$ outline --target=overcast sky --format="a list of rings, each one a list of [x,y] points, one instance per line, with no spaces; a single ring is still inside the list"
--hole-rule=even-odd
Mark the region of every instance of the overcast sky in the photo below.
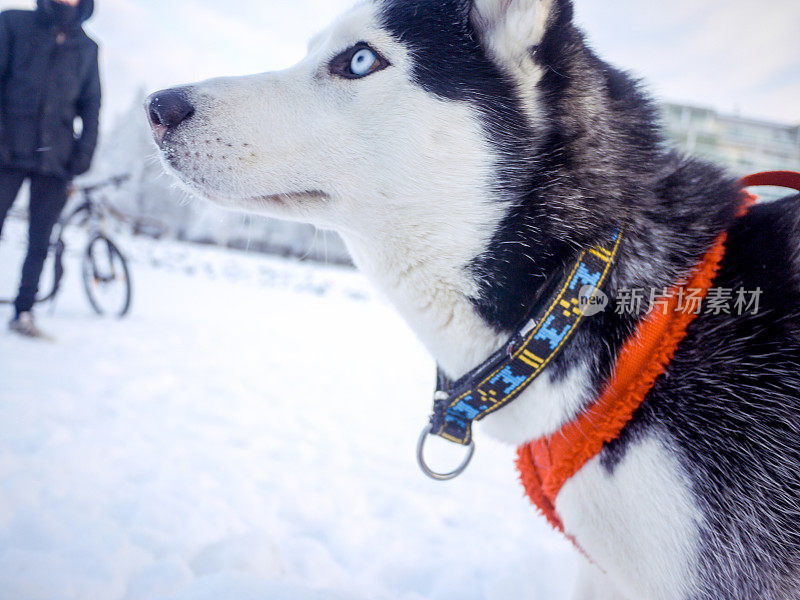
[[[796,0],[771,0],[762,3],[751,0],[672,0],[668,2],[643,2],[639,0],[575,0],[577,15],[595,49],[604,57],[644,78],[658,98],[692,103],[781,122],[800,123],[800,2]],[[101,43],[107,121],[132,102],[138,88],[150,90],[219,75],[243,74],[287,67],[303,56],[308,37],[325,26],[331,18],[354,3],[348,0],[100,0],[96,0],[98,10],[86,29]],[[0,0],[0,8],[30,8],[34,0]]]

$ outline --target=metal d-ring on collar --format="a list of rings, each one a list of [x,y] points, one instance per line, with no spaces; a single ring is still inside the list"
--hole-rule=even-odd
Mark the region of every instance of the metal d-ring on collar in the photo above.
[[[462,474],[470,464],[474,454],[475,448],[474,441],[470,440],[467,449],[467,454],[459,466],[452,471],[444,473],[437,472],[430,468],[426,462],[424,454],[425,446],[428,437],[434,435],[434,429],[433,418],[430,423],[423,428],[417,444],[417,461],[420,468],[426,476],[437,481],[448,481],[456,478]],[[434,404],[445,402],[449,399],[449,392],[444,390],[449,390],[451,383],[440,368],[437,371],[437,389],[434,395]]]
[[[439,370],[432,415],[421,435],[417,447],[418,464],[426,475],[438,481],[447,481],[455,478],[465,471],[473,456],[475,448],[472,435],[472,424],[512,402],[539,376],[563,349],[589,312],[586,308],[591,307],[604,297],[601,291],[615,262],[623,236],[621,230],[616,230],[605,242],[583,250],[570,270],[560,279],[554,279],[553,292],[543,294],[544,301],[538,303],[526,325],[508,343],[475,369],[454,383]],[[448,473],[437,473],[428,466],[424,458],[425,443],[429,435],[435,435],[469,448],[466,457],[458,468]]]
[[[424,452],[425,444],[427,437],[433,435],[433,425],[429,424],[423,430],[419,438],[417,445],[417,457],[418,465],[425,475],[434,480],[439,481],[448,481],[456,478],[462,474],[468,467],[473,457],[475,449],[474,441],[471,440],[467,448],[467,453],[463,461],[455,470],[445,473],[439,473],[431,469],[425,461]]]

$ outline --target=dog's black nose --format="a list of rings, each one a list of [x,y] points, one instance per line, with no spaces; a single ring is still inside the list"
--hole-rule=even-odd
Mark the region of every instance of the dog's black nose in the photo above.
[[[157,92],[149,97],[146,102],[146,111],[157,142],[161,143],[169,129],[173,128],[184,122],[193,116],[195,110],[184,89],[174,88]]]

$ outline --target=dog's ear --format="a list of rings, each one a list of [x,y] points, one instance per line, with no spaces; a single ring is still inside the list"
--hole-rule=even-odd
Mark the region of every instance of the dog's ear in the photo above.
[[[572,6],[570,0],[473,0],[471,16],[472,23],[478,33],[487,52],[496,60],[511,68],[523,66],[524,62],[530,59],[551,28],[570,22],[572,17]]]

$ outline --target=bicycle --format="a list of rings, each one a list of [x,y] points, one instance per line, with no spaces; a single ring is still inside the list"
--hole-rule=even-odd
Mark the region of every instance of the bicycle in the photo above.
[[[120,221],[127,221],[126,217],[113,208],[107,199],[104,190],[111,187],[117,189],[131,178],[126,174],[113,177],[99,183],[87,186],[73,186],[69,195],[82,194],[82,200],[78,206],[59,221],[54,229],[50,246],[53,257],[53,280],[48,292],[36,299],[36,303],[53,302],[58,295],[64,274],[63,258],[67,247],[64,238],[65,231],[72,226],[83,227],[89,231],[88,242],[83,252],[82,263],[83,287],[92,308],[98,315],[111,315],[121,318],[128,314],[132,301],[132,283],[126,259],[110,236],[107,224],[109,215]],[[3,299],[0,303],[9,304],[8,300]]]

